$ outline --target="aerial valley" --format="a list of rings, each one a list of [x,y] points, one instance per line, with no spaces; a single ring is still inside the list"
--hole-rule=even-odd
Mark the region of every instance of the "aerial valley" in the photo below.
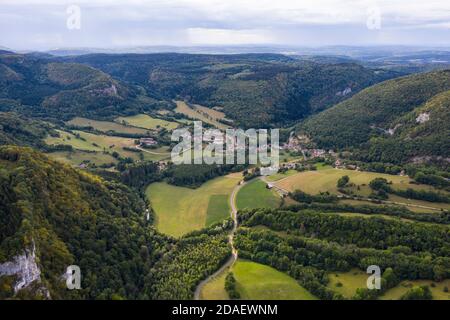
[[[411,299],[450,300],[450,65],[417,62],[410,57],[387,56],[383,59],[283,55],[270,53],[217,55],[176,53],[55,55],[48,53],[19,53],[3,50],[0,55],[0,299],[109,299],[292,300],[407,300]],[[170,138],[175,129],[192,128],[195,121],[202,121],[204,128],[280,129],[280,167],[277,174],[262,176],[260,164],[173,164],[170,154],[176,143]],[[68,265],[79,265],[83,276],[81,290],[67,290],[63,276]],[[381,290],[369,290],[366,286],[368,266],[381,267]]]

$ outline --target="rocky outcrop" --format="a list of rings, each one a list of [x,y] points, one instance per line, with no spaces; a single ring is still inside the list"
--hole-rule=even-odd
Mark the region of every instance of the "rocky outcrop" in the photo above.
[[[426,122],[430,120],[430,114],[425,112],[425,113],[418,114],[420,115],[416,118],[416,122],[421,124]]]
[[[41,272],[36,262],[36,256],[34,243],[32,249],[26,249],[24,254],[13,257],[12,261],[10,261],[0,264],[0,276],[6,275],[10,276],[14,275],[18,279],[14,286],[15,293],[22,289],[27,287],[35,281],[40,282],[41,278],[40,277]]]
[[[346,96],[351,93],[352,93],[352,89],[349,87],[346,88],[342,91],[337,92],[336,95],[337,96]]]

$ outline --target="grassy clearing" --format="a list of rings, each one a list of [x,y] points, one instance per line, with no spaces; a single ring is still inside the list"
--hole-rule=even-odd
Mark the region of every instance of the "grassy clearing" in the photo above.
[[[219,120],[224,119],[225,117],[225,113],[214,109],[205,107],[200,105],[194,104],[196,105],[193,105],[195,110],[200,113],[202,113],[206,116],[212,119]]]
[[[422,280],[408,281],[404,281],[397,286],[385,292],[380,298],[382,300],[396,300],[400,299],[402,295],[403,295],[410,289],[414,286],[419,286],[428,285],[432,292],[433,300],[450,300],[450,292],[444,292],[444,287],[450,288],[450,279],[447,279],[441,282],[434,282],[430,280]]]
[[[148,186],[146,193],[151,202],[156,215],[156,227],[160,232],[177,237],[192,231],[200,229],[211,223],[220,221],[224,213],[224,199],[216,198],[211,205],[217,207],[220,213],[218,214],[211,208],[209,210],[210,200],[213,195],[223,195],[228,197],[241,178],[235,174],[222,177],[216,178],[207,182],[197,189],[173,186],[166,183],[154,183]],[[209,217],[208,219],[208,213],[218,218],[219,220]]]
[[[65,123],[71,125],[81,127],[92,127],[97,130],[103,132],[110,132],[110,131],[119,133],[132,134],[137,134],[144,135],[148,134],[148,130],[131,126],[126,126],[122,124],[114,122],[106,121],[98,121],[80,117],[77,117]]]
[[[177,107],[175,110],[175,112],[184,114],[185,115],[191,118],[202,121],[206,123],[208,123],[220,129],[226,129],[227,127],[226,125],[214,120],[218,118],[215,118],[207,114],[205,115],[204,109],[208,109],[209,108],[198,106],[193,106],[198,109],[196,110],[187,105],[186,102],[182,101],[175,101]],[[210,109],[211,111],[210,113],[215,110]]]
[[[320,192],[325,192],[338,193],[336,185],[338,179],[344,175],[348,175],[351,183],[356,185],[347,189],[354,192],[354,194],[366,197],[370,196],[371,190],[368,186],[369,182],[377,177],[385,178],[392,183],[393,189],[405,189],[410,188],[418,190],[434,190],[432,186],[411,184],[411,179],[406,176],[391,175],[371,172],[364,172],[352,170],[348,170],[329,168],[324,168],[317,171],[311,171],[301,172],[275,183],[282,188],[291,191],[298,189],[310,194],[316,194]],[[403,198],[395,195],[390,195],[388,200],[407,204],[422,205],[437,208],[450,208],[449,204],[432,203],[423,201]]]
[[[233,268],[233,272],[236,279],[236,287],[243,300],[266,300],[315,300],[316,298],[304,288],[300,286],[296,280],[291,277],[268,266],[253,262],[242,260],[238,260]]]
[[[367,279],[369,275],[362,271],[358,269],[353,269],[347,272],[334,272],[329,275],[329,282],[328,287],[332,290],[341,294],[346,298],[350,298],[355,295],[358,288],[367,288]]]
[[[239,209],[249,208],[250,209],[266,207],[269,208],[278,208],[281,204],[281,199],[277,193],[273,190],[267,189],[265,183],[259,179],[255,179],[247,184],[241,188],[237,195],[236,204]]]
[[[272,182],[280,180],[295,174],[299,172],[297,171],[292,169],[283,173],[279,173],[272,175],[266,177],[266,180]]]
[[[348,204],[357,206],[362,205],[383,205],[374,202],[362,200],[346,199],[339,200],[340,205],[341,204]],[[407,206],[408,209],[414,212],[416,212],[423,213],[421,212],[430,213],[434,213],[438,212],[438,211],[434,209],[418,208],[420,207]],[[426,204],[430,205],[430,202]]]
[[[206,225],[210,225],[218,221],[224,220],[229,217],[230,212],[229,199],[229,195],[213,195],[210,197],[207,209],[207,214]]]
[[[164,128],[168,130],[172,130],[178,127],[178,123],[155,118],[145,114],[141,114],[133,116],[125,117],[120,117],[115,120],[118,123],[130,125],[135,127],[147,129],[152,130],[157,130],[161,128]]]
[[[59,137],[54,137],[50,136],[45,139],[45,143],[49,145],[70,145],[75,149],[89,151],[102,151],[102,149],[98,146],[94,146],[91,142],[80,139],[79,139],[72,134],[68,132],[57,130],[59,134]]]
[[[50,137],[46,138],[45,142],[50,145],[55,145],[59,144],[66,145],[70,145],[75,149],[87,151],[94,151],[101,152],[105,151],[111,153],[115,151],[122,157],[129,157],[134,159],[138,159],[138,153],[124,150],[123,148],[126,147],[131,148],[135,146],[134,139],[119,137],[102,135],[98,135],[81,131],[76,131],[75,129],[74,134],[68,132],[59,131],[61,137]],[[79,139],[75,134],[79,134]]]
[[[229,269],[227,269],[218,276],[212,280],[207,283],[202,289],[202,290],[200,294],[200,299],[203,300],[229,300],[229,298],[228,294],[225,289],[225,278],[229,271]]]
[[[281,164],[284,162],[288,162],[296,160],[301,160],[304,158],[303,155],[292,155],[294,154],[290,152],[285,150],[280,150],[279,153],[279,159]]]
[[[348,272],[334,272],[329,274],[329,282],[328,287],[334,291],[340,293],[345,297],[350,298],[355,295],[357,288],[366,288],[367,286],[366,282],[369,275],[362,271],[357,269],[353,269]],[[450,278],[441,282],[434,282],[430,280],[424,280],[404,281],[397,286],[386,291],[379,299],[384,300],[397,300],[411,288],[414,286],[419,286],[428,285],[432,291],[433,299],[440,300],[450,300],[450,293],[444,291],[444,287],[450,288]],[[342,286],[338,286],[339,282]]]
[[[70,164],[74,166],[78,166],[83,163],[87,163],[99,166],[100,165],[112,163],[116,163],[117,159],[108,154],[101,152],[88,152],[77,150],[72,151],[66,151],[49,153],[48,156],[58,161],[64,162]]]

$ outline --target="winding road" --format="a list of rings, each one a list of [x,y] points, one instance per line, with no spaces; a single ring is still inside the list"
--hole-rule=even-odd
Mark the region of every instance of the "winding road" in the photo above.
[[[200,300],[200,294],[204,286],[210,281],[214,279],[224,272],[227,269],[233,266],[237,259],[238,253],[234,245],[234,238],[238,225],[237,216],[236,197],[241,187],[245,186],[245,181],[235,186],[231,194],[230,199],[231,216],[233,220],[233,227],[229,234],[229,243],[231,247],[232,251],[231,257],[215,272],[200,282],[196,289],[194,293],[194,300]]]

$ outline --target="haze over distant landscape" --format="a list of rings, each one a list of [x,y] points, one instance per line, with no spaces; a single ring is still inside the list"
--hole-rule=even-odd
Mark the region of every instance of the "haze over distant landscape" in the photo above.
[[[450,2],[443,0],[356,1],[352,0],[281,1],[253,0],[247,1],[189,0],[155,1],[81,0],[77,1],[35,0],[2,0],[0,12],[0,31],[1,45],[16,50],[48,50],[58,48],[117,48],[147,46],[223,46],[236,45],[297,47],[335,45],[369,46],[378,45],[397,45],[442,47],[450,45]],[[79,19],[73,28],[74,17]]]

